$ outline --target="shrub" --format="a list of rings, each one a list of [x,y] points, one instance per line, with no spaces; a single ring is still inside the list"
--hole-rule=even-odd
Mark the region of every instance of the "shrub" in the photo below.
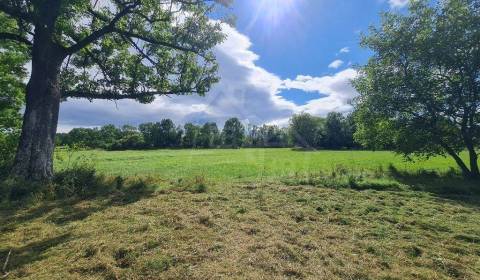
[[[8,176],[9,174],[10,167],[13,162],[18,141],[18,133],[13,132],[11,133],[4,133],[0,132],[0,179]]]
[[[55,185],[55,196],[59,198],[71,197],[76,195],[82,197],[88,196],[93,194],[98,191],[98,187],[101,183],[94,167],[90,165],[81,165],[61,171],[55,174],[53,182]]]
[[[101,190],[106,191],[103,177],[97,175],[95,169],[91,166],[79,166],[74,168],[70,168],[56,173],[52,181],[47,183],[43,182],[32,182],[17,178],[7,178],[0,182],[0,201],[16,201],[23,200],[28,198],[38,200],[63,198],[74,197],[84,197],[98,193]]]
[[[28,182],[24,180],[18,179],[9,178],[4,180],[0,184],[0,200],[3,201],[7,200],[11,201],[15,201],[23,199],[29,196],[33,192],[42,188],[42,185]]]
[[[4,180],[0,180],[0,202],[12,202],[17,201],[28,202],[36,202],[44,200],[51,200],[69,198],[78,199],[82,199],[105,195],[115,195],[124,202],[133,201],[144,195],[148,195],[156,191],[158,187],[150,178],[126,179],[120,176],[114,177],[106,177],[102,175],[98,175],[92,164],[83,163],[79,164],[75,163],[71,167],[57,172],[51,182],[43,182],[33,183],[17,178],[8,178]],[[195,192],[206,192],[206,186],[201,184],[195,184],[190,187],[188,191]]]

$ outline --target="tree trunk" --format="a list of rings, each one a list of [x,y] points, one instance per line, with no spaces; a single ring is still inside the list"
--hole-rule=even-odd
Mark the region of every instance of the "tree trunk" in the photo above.
[[[27,86],[26,99],[26,106],[23,121],[22,132],[13,167],[13,175],[31,181],[41,181],[50,180],[53,175],[53,157],[55,140],[61,96],[58,80],[61,65],[64,57],[61,49],[52,44],[39,44],[42,46],[33,49],[32,64],[32,74]]]
[[[470,178],[476,179],[480,178],[480,172],[478,164],[478,156],[476,152],[472,135],[465,127],[463,128],[462,129],[462,136],[469,155],[470,167]]]
[[[470,165],[471,177],[476,179],[480,179],[480,171],[478,163],[478,156],[474,148],[472,147],[470,147],[468,148],[470,160]]]
[[[459,155],[450,147],[447,145],[443,143],[441,143],[442,146],[446,151],[455,161],[461,170],[464,177],[472,177],[472,173],[467,166],[463,161]]]

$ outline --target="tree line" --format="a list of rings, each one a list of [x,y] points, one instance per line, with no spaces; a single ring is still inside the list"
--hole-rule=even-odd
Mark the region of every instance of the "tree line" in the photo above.
[[[74,128],[70,132],[57,134],[57,146],[75,145],[95,149],[120,150],[162,148],[225,148],[258,147],[274,148],[287,147],[298,147],[310,149],[348,149],[359,148],[352,138],[355,131],[355,125],[351,116],[345,116],[339,113],[330,113],[325,118],[313,116],[306,113],[302,113],[292,116],[288,127],[280,127],[276,125],[245,125],[237,118],[229,118],[220,130],[215,122],[208,122],[202,125],[188,123],[182,126],[176,124],[170,119],[164,119],[159,122],[142,123],[137,127],[129,125],[118,127],[110,124],[99,128]]]

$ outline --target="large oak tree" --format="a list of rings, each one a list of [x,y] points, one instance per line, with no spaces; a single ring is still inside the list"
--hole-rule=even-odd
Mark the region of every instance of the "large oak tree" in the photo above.
[[[409,13],[404,15],[391,13],[385,13],[381,27],[372,27],[370,31],[362,40],[362,45],[373,51],[373,56],[365,66],[360,69],[360,74],[354,83],[360,95],[356,102],[357,140],[369,146],[386,145],[407,156],[412,155],[428,156],[439,155],[449,155],[454,159],[465,176],[479,178],[478,151],[480,144],[480,0],[450,0],[440,1],[432,7],[427,0],[411,1]],[[467,151],[468,162],[461,155],[462,151]]]
[[[27,0],[0,0],[0,26],[7,20],[16,23],[7,30],[0,30],[0,40],[14,42],[29,49],[31,64],[31,75],[26,88],[26,103],[21,136],[13,168],[13,174],[31,180],[50,179],[53,173],[52,160],[60,102],[68,98],[107,99],[111,100],[132,99],[145,103],[152,102],[157,95],[205,94],[218,79],[216,61],[211,49],[224,38],[219,22],[208,19],[208,15],[218,3],[227,4],[224,0]]]

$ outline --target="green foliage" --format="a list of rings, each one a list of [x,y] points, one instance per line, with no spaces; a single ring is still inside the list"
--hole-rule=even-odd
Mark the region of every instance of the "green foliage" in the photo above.
[[[202,127],[200,133],[200,138],[199,140],[201,147],[206,148],[214,148],[220,146],[222,140],[217,126],[216,123],[212,122],[206,122]]]
[[[201,129],[200,127],[191,123],[187,123],[184,127],[183,146],[187,148],[196,148],[200,145],[200,141]]]
[[[168,5],[153,0],[129,2],[108,0],[103,2],[85,0],[65,1],[67,0],[52,2],[41,1],[12,3],[8,2],[0,4],[0,11],[6,11],[8,15],[7,19],[19,24],[12,24],[8,31],[15,36],[7,38],[27,46],[41,44],[37,47],[59,46],[63,52],[57,54],[68,61],[61,70],[60,75],[61,92],[67,97],[77,97],[111,99],[131,98],[146,103],[153,102],[155,95],[170,94],[197,94],[202,95],[210,89],[211,85],[218,81],[216,63],[212,48],[224,39],[219,21],[210,21],[208,14],[219,7],[229,4],[222,1],[186,1],[174,0]],[[45,26],[54,25],[47,30],[52,40],[30,42],[26,35],[27,30],[37,31]]]
[[[327,149],[340,149],[345,148],[349,149],[358,147],[353,140],[353,134],[355,130],[355,127],[353,119],[351,115],[346,116],[346,117],[339,113],[333,112],[328,114],[326,118],[322,118],[311,115],[307,113],[303,113],[295,115],[291,118],[289,132],[295,146],[310,149],[324,148]]]
[[[251,147],[289,147],[289,140],[288,129],[282,128],[275,125],[264,125],[262,126],[257,126],[249,127],[248,130],[247,136],[245,140],[245,145]]]
[[[52,195],[56,198],[64,198],[77,196],[80,197],[86,197],[90,195],[94,194],[98,191],[98,187],[100,183],[100,178],[97,176],[95,168],[91,165],[74,165],[73,167],[64,170],[60,172],[56,173],[52,184],[54,188]]]
[[[222,136],[224,145],[234,148],[238,148],[242,146],[245,136],[245,128],[238,118],[232,118],[226,121],[222,132]]]
[[[294,115],[290,121],[290,133],[293,140],[294,145],[305,148],[314,148],[319,146],[321,142],[324,120],[306,113],[302,113],[297,115]]]
[[[353,139],[353,134],[355,130],[355,126],[354,121],[351,115],[349,115],[346,117],[339,113],[333,112],[328,114],[325,120],[324,130],[324,139],[322,140],[323,144],[322,146],[329,149],[353,148],[357,147]]]
[[[115,150],[136,149],[140,149],[144,148],[146,144],[144,138],[143,134],[138,131],[136,127],[128,126],[123,126],[119,133],[120,139],[117,140],[113,142],[113,143],[110,147],[110,149]]]
[[[480,35],[480,9],[474,0],[455,0],[441,1],[434,7],[429,6],[428,1],[412,1],[407,15],[385,13],[380,27],[372,27],[368,35],[362,37],[362,45],[371,49],[374,54],[367,64],[360,69],[360,74],[354,84],[360,96],[356,101],[356,109],[355,116],[357,123],[356,139],[364,145],[373,148],[391,147],[406,156],[413,155],[427,157],[435,155],[451,155],[466,175],[479,176],[478,163],[478,150],[480,143],[480,99],[478,74],[480,70],[480,50],[478,46]],[[468,150],[470,159],[470,170],[459,155],[462,150]]]
[[[27,61],[27,48],[18,45],[8,41],[0,40],[0,173],[7,172],[8,167],[12,163],[18,141],[21,118],[20,110],[24,102],[23,96],[25,87],[24,82],[26,75],[26,70],[24,66]],[[0,32],[8,32],[15,28],[16,23],[0,11]],[[0,174],[1,177],[6,174]]]
[[[44,201],[51,201],[63,199],[82,199],[113,195],[120,195],[123,200],[127,201],[135,199],[135,197],[155,192],[159,186],[147,180],[131,178],[127,179],[118,176],[113,178],[98,174],[94,167],[88,164],[80,165],[76,164],[69,168],[57,172],[52,181],[47,183],[26,181],[18,178],[9,178],[0,182],[0,202],[13,203],[17,202],[26,203],[36,203]],[[187,191],[194,193],[199,193],[206,192],[206,186],[202,184],[192,185]]]
[[[204,95],[220,79],[217,75],[218,66],[212,49],[224,40],[221,20],[211,20],[212,13],[219,14],[216,8],[225,7],[229,1],[213,1],[205,0],[193,1],[173,0],[168,3],[155,0],[129,1],[106,0],[102,1],[78,0],[40,1],[0,1],[0,41],[10,43],[15,46],[14,50],[27,49],[27,60],[32,61],[32,73],[26,95],[25,123],[14,169],[15,175],[33,179],[51,179],[53,173],[51,169],[54,144],[49,138],[57,126],[58,107],[62,99],[72,98],[103,99],[107,100],[132,99],[142,103],[152,103],[158,95]],[[128,135],[115,145],[136,147],[142,143],[139,135]],[[7,71],[14,71],[15,66],[7,65]],[[45,129],[38,133],[39,122]],[[32,149],[37,145],[42,149]],[[182,135],[177,135],[178,142]],[[38,161],[39,157],[47,160]]]
[[[291,147],[293,143],[292,139],[296,139],[297,145],[301,146],[306,143],[301,139],[307,139],[311,136],[316,139],[314,148],[337,149],[349,149],[358,147],[353,140],[354,125],[352,115],[344,116],[338,113],[330,113],[326,119],[305,114],[292,116],[290,128],[281,128],[275,125],[249,126],[246,130],[238,119],[232,118],[226,122],[221,135],[215,122],[208,122],[201,126],[190,123],[185,124],[183,128],[174,124],[172,120],[166,119],[156,123],[141,123],[138,128],[131,126],[125,126],[118,128],[113,125],[107,125],[100,128],[74,128],[68,133],[61,133],[57,135],[57,145],[62,146],[75,144],[95,149],[120,150],[150,148],[209,148],[228,147],[232,148],[247,147],[270,147],[274,148]],[[312,130],[313,134],[309,135]]]
[[[0,179],[8,175],[9,167],[13,161],[16,149],[18,145],[19,131],[15,129],[14,131],[0,132]]]

